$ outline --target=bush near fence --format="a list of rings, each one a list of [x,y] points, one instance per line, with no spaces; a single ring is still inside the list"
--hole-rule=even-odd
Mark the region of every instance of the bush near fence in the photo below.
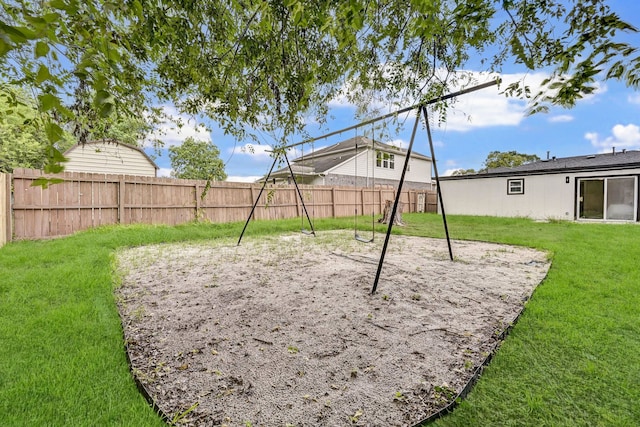
[[[13,203],[2,210],[12,222],[12,234],[6,233],[15,239],[37,239],[68,235],[81,230],[104,225],[141,223],[175,225],[191,221],[230,222],[246,220],[261,189],[261,184],[214,182],[205,193],[206,181],[105,174],[69,173],[46,175],[37,170],[17,169],[7,179],[12,182]],[[311,219],[360,215],[382,215],[385,201],[395,199],[395,190],[389,186],[369,188],[313,186],[301,185],[300,190]],[[303,206],[294,185],[268,185],[261,196],[253,215],[253,219],[266,220],[304,216]],[[400,200],[404,203],[404,212],[435,212],[435,191],[405,190]],[[35,180],[44,176],[60,178],[65,181],[46,188],[31,185]]]

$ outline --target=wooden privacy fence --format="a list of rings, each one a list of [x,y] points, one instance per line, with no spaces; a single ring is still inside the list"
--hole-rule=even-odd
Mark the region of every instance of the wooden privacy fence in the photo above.
[[[85,229],[104,225],[141,223],[174,225],[191,221],[229,222],[246,220],[260,191],[261,184],[214,182],[204,195],[206,181],[119,175],[76,173],[65,173],[54,176],[65,181],[45,188],[30,185],[38,178],[45,176],[40,170],[16,169],[11,179],[13,188],[13,204],[3,210],[13,223],[11,236],[15,239],[36,239],[67,235]],[[390,187],[372,188],[299,186],[311,219],[359,215],[381,215],[386,199],[395,199],[395,190]],[[265,189],[258,202],[253,219],[266,220],[299,217],[304,215],[303,206],[293,185],[277,186],[270,185]],[[405,190],[400,200],[404,203],[404,212],[436,212],[436,196],[434,191]]]
[[[11,240],[11,213],[10,209],[11,187],[10,174],[0,173],[0,248],[8,241]]]

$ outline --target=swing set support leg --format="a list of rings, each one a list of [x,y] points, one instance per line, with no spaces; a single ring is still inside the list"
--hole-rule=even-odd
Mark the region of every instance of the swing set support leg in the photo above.
[[[408,167],[409,159],[410,159],[417,129],[420,119],[420,115],[418,111],[413,129],[410,142],[408,147],[402,172],[393,206],[392,211],[385,238],[373,286],[371,291],[371,295],[375,294],[376,292],[380,276],[386,253],[393,225],[396,215],[400,197],[402,193],[402,189]]]
[[[266,186],[272,172],[280,155],[279,152],[275,157],[270,169],[266,177],[262,187],[253,205],[249,215],[246,221],[236,246],[239,246],[249,223],[252,217],[262,194]]]
[[[311,230],[310,232],[305,232],[305,230],[302,230],[303,233],[313,235],[315,238],[315,231],[307,210],[302,194],[298,185],[294,174],[287,156],[285,151],[283,154],[292,177],[293,181],[295,187],[302,204],[303,209]]]
[[[428,117],[427,110],[424,104],[421,108],[424,118],[429,141],[431,154],[433,165],[437,188],[437,194],[441,212],[442,212],[443,224],[446,236],[446,237],[450,259],[452,261],[454,260],[448,227],[444,206],[436,161],[434,149]]]

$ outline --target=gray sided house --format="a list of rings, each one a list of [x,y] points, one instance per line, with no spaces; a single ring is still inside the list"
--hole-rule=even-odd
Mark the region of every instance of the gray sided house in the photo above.
[[[639,220],[638,179],[640,175],[640,151],[619,151],[610,153],[561,158],[552,158],[516,167],[491,169],[482,173],[458,176],[440,177],[440,183],[446,214],[480,215],[504,217],[528,217],[534,219],[548,219],[596,221],[616,221],[635,222]]]
[[[337,186],[354,186],[371,187],[381,185],[389,185],[397,187],[400,180],[407,152],[406,150],[359,136],[338,143],[306,154],[290,161],[297,183],[302,184]],[[403,189],[418,189],[423,190],[431,188],[431,170],[432,162],[431,158],[418,153],[412,152],[404,182]],[[270,175],[269,182],[280,183],[292,183],[291,173],[285,165]]]
[[[67,150],[64,155],[68,160],[65,165],[65,171],[72,172],[102,173],[106,174],[148,176],[155,177],[157,174],[158,167],[152,159],[141,149],[130,145],[110,140],[99,140],[76,145]]]

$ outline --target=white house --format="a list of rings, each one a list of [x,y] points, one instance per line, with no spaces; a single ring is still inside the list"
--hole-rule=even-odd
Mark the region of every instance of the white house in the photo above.
[[[290,161],[292,169],[298,183],[318,185],[343,186],[351,186],[355,185],[367,187],[378,185],[392,185],[397,187],[400,180],[406,156],[407,150],[378,142],[365,137],[359,136],[318,150]],[[418,153],[412,152],[409,162],[403,189],[431,189],[431,172],[432,162],[431,158]],[[290,171],[286,165],[270,175],[269,181],[291,183],[292,179]]]
[[[150,157],[140,148],[110,140],[101,140],[75,145],[68,150],[63,154],[68,160],[65,164],[65,171],[70,172],[79,172],[134,175],[155,177],[157,174],[158,167]]]
[[[482,173],[458,176],[441,177],[439,184],[441,189],[445,212],[450,214],[479,215],[509,217],[528,217],[534,219],[551,219],[605,221],[638,221],[638,178],[640,174],[640,151],[619,151],[610,153],[561,158],[551,158],[516,167],[491,169]]]

